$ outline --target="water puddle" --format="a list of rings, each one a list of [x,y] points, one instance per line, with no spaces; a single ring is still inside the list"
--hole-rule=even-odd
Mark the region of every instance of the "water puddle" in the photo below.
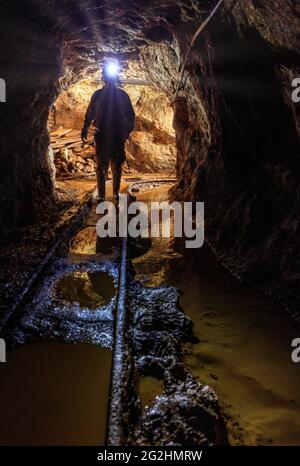
[[[81,230],[75,237],[72,241],[70,251],[72,253],[87,255],[91,255],[96,254],[96,250],[97,234],[95,226],[90,226]]]
[[[72,303],[78,303],[83,307],[92,309],[96,309],[109,303],[114,296],[116,291],[113,277],[107,273],[102,271],[96,272],[88,272],[76,271],[66,275],[59,279],[54,289],[55,291],[55,301],[66,301]]]
[[[0,445],[104,445],[105,441],[112,354],[110,350],[96,346],[84,344],[71,344],[43,342],[24,345],[7,353],[7,363],[0,365],[1,382],[0,387],[0,397],[2,401],[0,405]]]
[[[140,395],[141,403],[142,408],[152,405],[156,397],[162,394],[164,389],[164,386],[162,381],[151,376],[145,376],[139,378],[138,391]]]
[[[120,242],[119,238],[102,238],[98,237],[95,224],[92,226],[88,226],[81,230],[75,237],[72,241],[70,249],[70,253],[72,254],[89,256],[98,254],[109,255],[113,254],[118,252],[120,248]]]
[[[112,361],[113,323],[118,275],[118,267],[116,257],[120,249],[115,240],[97,238],[95,223],[97,220],[93,210],[85,221],[85,227],[76,235],[71,244],[69,255],[60,257],[52,263],[34,298],[24,310],[23,314],[9,334],[9,343],[16,348],[7,353],[7,362],[0,365],[0,445],[92,445],[97,446],[105,444]]]
[[[198,250],[187,250],[182,239],[154,239],[151,248],[144,256],[134,258],[135,278],[142,281],[145,286],[171,285],[181,291],[180,304],[185,313],[191,318],[194,324],[194,332],[201,343],[184,345],[184,355],[185,365],[195,377],[211,386],[216,392],[225,415],[230,441],[233,445],[294,445],[300,443],[300,366],[291,361],[291,340],[300,335],[300,325],[292,322],[286,312],[263,295],[238,284],[218,263],[214,255],[209,248],[205,246]],[[167,189],[159,188],[137,197],[139,201],[159,201],[167,199]],[[144,398],[148,396],[149,389],[145,380],[141,386]]]
[[[133,240],[129,238],[128,247],[129,255],[130,259],[132,259],[145,255],[151,248],[152,243],[151,239],[147,238],[138,238]]]

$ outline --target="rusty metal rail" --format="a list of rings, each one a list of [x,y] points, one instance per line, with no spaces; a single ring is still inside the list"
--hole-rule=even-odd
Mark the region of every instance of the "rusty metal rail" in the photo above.
[[[160,186],[161,185],[171,185],[177,182],[177,178],[164,178],[160,179],[152,179],[154,180],[148,179],[150,180],[136,181],[131,183],[128,188],[128,193],[132,196],[136,196],[134,195],[141,193],[138,191],[133,191],[137,188],[135,187],[142,186],[140,187],[146,186],[145,191],[155,189],[155,188]],[[154,185],[150,187],[146,187],[149,185],[150,184]]]
[[[128,241],[126,237],[122,241],[122,246],[119,273],[119,278],[118,295],[114,326],[113,355],[113,362],[111,376],[110,396],[107,427],[107,438],[106,442],[108,446],[121,446],[127,443],[128,422],[130,407],[130,394],[132,391],[132,373],[133,359],[130,351],[128,339],[129,321],[129,311],[127,303],[128,271],[128,264],[129,260],[128,253]],[[134,186],[152,184],[155,186],[149,188],[149,190],[159,186],[174,183],[176,179],[171,180],[169,179],[158,179],[132,182],[127,189],[127,193],[134,198],[135,194],[133,191]]]
[[[129,328],[129,311],[127,303],[128,274],[128,265],[129,261],[128,252],[128,239],[122,239],[119,269],[118,292],[114,323],[113,354],[113,361],[111,375],[110,395],[107,426],[106,444],[110,446],[121,446],[127,443],[128,437],[128,415],[130,411],[130,402],[133,363],[132,355],[129,346],[128,332]],[[47,266],[56,253],[73,231],[84,219],[88,214],[92,205],[92,193],[89,193],[84,202],[74,217],[64,230],[61,237],[56,240],[39,266],[31,277],[6,316],[0,323],[0,328],[7,330],[10,320],[17,318],[21,309],[26,305],[33,294],[36,286],[40,281]],[[177,181],[168,179],[150,180],[144,181],[138,181],[131,183],[127,189],[129,196],[132,192],[132,188],[136,185],[141,185],[154,184],[147,189],[152,189],[160,185],[168,184]]]
[[[113,362],[111,380],[110,399],[109,406],[108,421],[107,444],[110,446],[118,446],[123,445],[126,437],[125,432],[125,428],[124,415],[127,411],[126,400],[128,400],[128,395],[127,391],[129,382],[128,378],[129,370],[128,372],[129,356],[128,343],[126,338],[126,334],[128,322],[128,317],[126,301],[127,277],[128,243],[126,238],[122,240],[122,245],[119,276],[118,295],[115,318],[113,347]]]
[[[26,282],[23,288],[19,293],[15,300],[11,305],[10,308],[0,320],[0,333],[4,334],[6,331],[10,321],[18,316],[20,310],[23,308],[30,298],[36,285],[39,283],[47,266],[55,255],[59,248],[64,246],[64,243],[70,235],[72,231],[88,214],[92,205],[92,193],[90,190],[87,194],[82,204],[74,216],[65,227],[61,233],[60,237],[56,239],[40,263],[35,269],[28,280]]]

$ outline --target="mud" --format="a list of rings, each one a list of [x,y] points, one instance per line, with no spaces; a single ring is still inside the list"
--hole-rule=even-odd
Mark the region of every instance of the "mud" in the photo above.
[[[228,443],[226,427],[229,431],[230,443],[239,444],[294,443],[299,433],[297,383],[299,379],[294,367],[287,367],[284,361],[289,361],[288,346],[290,337],[295,330],[282,316],[273,303],[249,290],[245,290],[217,264],[215,258],[206,246],[197,254],[186,251],[181,240],[163,239],[129,241],[128,286],[127,303],[130,314],[130,328],[127,336],[130,349],[128,355],[130,375],[129,404],[131,411],[127,413],[130,426],[126,442],[130,444],[155,445],[223,445]],[[106,348],[113,348],[113,324],[119,273],[119,245],[94,241],[96,216],[92,211],[83,228],[71,242],[70,254],[53,261],[33,298],[11,330],[7,340],[10,346],[44,340],[56,340],[69,343],[88,343]],[[139,200],[167,199],[167,187],[146,192]],[[131,356],[136,370],[132,371]]]
[[[43,282],[37,295],[24,312],[23,316],[10,333],[8,340],[9,344],[14,345],[33,340],[47,340],[58,339],[65,342],[80,343],[89,343],[112,348],[113,317],[116,301],[115,295],[107,304],[102,304],[91,301],[85,299],[79,302],[68,299],[58,299],[57,288],[62,282],[68,280],[71,275],[78,274],[86,277],[101,273],[109,274],[116,288],[118,276],[118,268],[116,263],[103,263],[93,262],[78,264],[71,264],[67,260],[61,259],[53,264],[48,276]],[[93,284],[87,280],[91,289]]]
[[[173,287],[166,287],[148,288],[144,287],[138,282],[132,281],[129,286],[128,293],[128,299],[131,311],[132,319],[131,323],[133,342],[134,354],[137,359],[137,366],[140,373],[147,374],[154,373],[158,371],[162,372],[176,359],[179,352],[180,342],[192,338],[192,321],[182,313],[178,308],[178,304],[179,292]]]
[[[198,251],[188,251],[181,240],[167,239],[153,239],[151,249],[141,256],[134,259],[135,278],[151,289],[170,285],[180,291],[179,302],[185,313],[193,322],[193,331],[199,342],[185,342],[181,343],[182,357],[186,370],[203,383],[212,387],[218,395],[219,402],[229,435],[229,442],[234,445],[296,445],[300,435],[299,412],[299,394],[300,374],[297,365],[291,361],[291,342],[299,333],[299,324],[295,323],[269,298],[238,282],[225,270],[220,266],[211,250],[206,245]],[[168,198],[168,193],[162,189],[157,189],[140,196],[139,200],[159,200]],[[143,398],[148,397],[149,387],[143,385]]]
[[[10,230],[1,230],[0,235],[1,244],[0,253],[1,257],[0,280],[0,331],[1,329],[1,321],[12,308],[12,304],[18,300],[21,293],[26,289],[28,282],[48,253],[55,242],[61,238],[65,229],[69,226],[72,221],[76,221],[76,217],[80,207],[86,198],[87,192],[95,186],[95,181],[81,181],[74,182],[59,182],[57,189],[57,198],[56,202],[47,206],[40,217],[38,222],[34,225],[26,225]]]
[[[179,291],[174,287],[169,286],[153,287],[147,287],[131,278],[128,290],[128,302],[131,314],[130,336],[139,385],[141,403],[139,420],[132,435],[131,443],[142,445],[204,445],[227,444],[227,434],[220,412],[216,394],[210,387],[201,383],[188,372],[182,362],[182,355],[181,346],[184,341],[192,343],[198,341],[193,334],[192,322],[182,311],[179,305]],[[150,379],[155,386],[163,388],[163,393],[159,394],[154,391],[155,396],[151,400],[150,406],[144,405],[143,400],[147,395],[144,390],[149,390],[149,385],[145,385],[142,381]]]
[[[209,386],[199,383],[192,375],[185,372],[181,365],[176,368],[174,375],[170,371],[165,382],[165,389],[163,394],[156,397],[152,406],[144,409],[141,422],[141,431],[137,439],[137,443],[141,444],[166,446],[197,445],[202,446],[227,444],[227,435],[219,412],[218,401],[214,391]],[[182,380],[177,376],[181,369],[184,375]]]

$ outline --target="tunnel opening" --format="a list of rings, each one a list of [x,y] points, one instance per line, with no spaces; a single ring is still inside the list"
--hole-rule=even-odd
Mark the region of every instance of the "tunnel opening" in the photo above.
[[[175,131],[173,127],[173,111],[167,95],[145,78],[145,73],[137,61],[131,60],[126,63],[126,69],[121,73],[119,87],[127,92],[131,100],[136,115],[135,128],[126,144],[126,160],[123,166],[124,175],[150,174],[154,177],[166,177],[176,172],[176,150]],[[53,167],[57,180],[61,180],[86,176],[95,176],[96,168],[96,159],[93,138],[94,128],[90,129],[88,144],[83,144],[80,137],[80,133],[84,123],[84,117],[91,98],[94,92],[103,86],[101,65],[98,70],[92,73],[86,72],[82,78],[61,93],[50,108],[48,119],[48,130],[50,134],[50,140],[49,153],[54,163]],[[111,170],[108,175],[111,179]]]

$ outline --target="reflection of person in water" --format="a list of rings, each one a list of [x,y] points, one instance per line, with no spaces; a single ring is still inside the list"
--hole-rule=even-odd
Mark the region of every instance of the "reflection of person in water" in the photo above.
[[[98,271],[100,272],[89,272],[87,273],[93,292],[101,298],[102,304],[108,303],[115,294],[115,289],[114,282],[112,276],[107,273],[108,272],[104,272]]]
[[[97,167],[97,178],[99,201],[105,200],[105,186],[108,169],[110,162],[113,176],[113,193],[115,198],[118,199],[119,194],[122,170],[122,165],[126,158],[125,151],[125,143],[134,128],[135,114],[129,97],[127,93],[117,87],[118,77],[118,68],[116,63],[110,63],[104,67],[103,73],[103,77],[105,84],[103,88],[96,91],[92,97],[86,113],[84,124],[81,135],[83,141],[86,142],[87,138],[88,129],[92,122],[96,129],[95,136]]]
[[[107,236],[106,238],[101,238],[97,235],[96,246],[96,254],[105,254],[103,255],[111,254],[115,251],[116,251],[119,246],[120,248],[120,239],[121,238],[117,237],[116,238]]]

